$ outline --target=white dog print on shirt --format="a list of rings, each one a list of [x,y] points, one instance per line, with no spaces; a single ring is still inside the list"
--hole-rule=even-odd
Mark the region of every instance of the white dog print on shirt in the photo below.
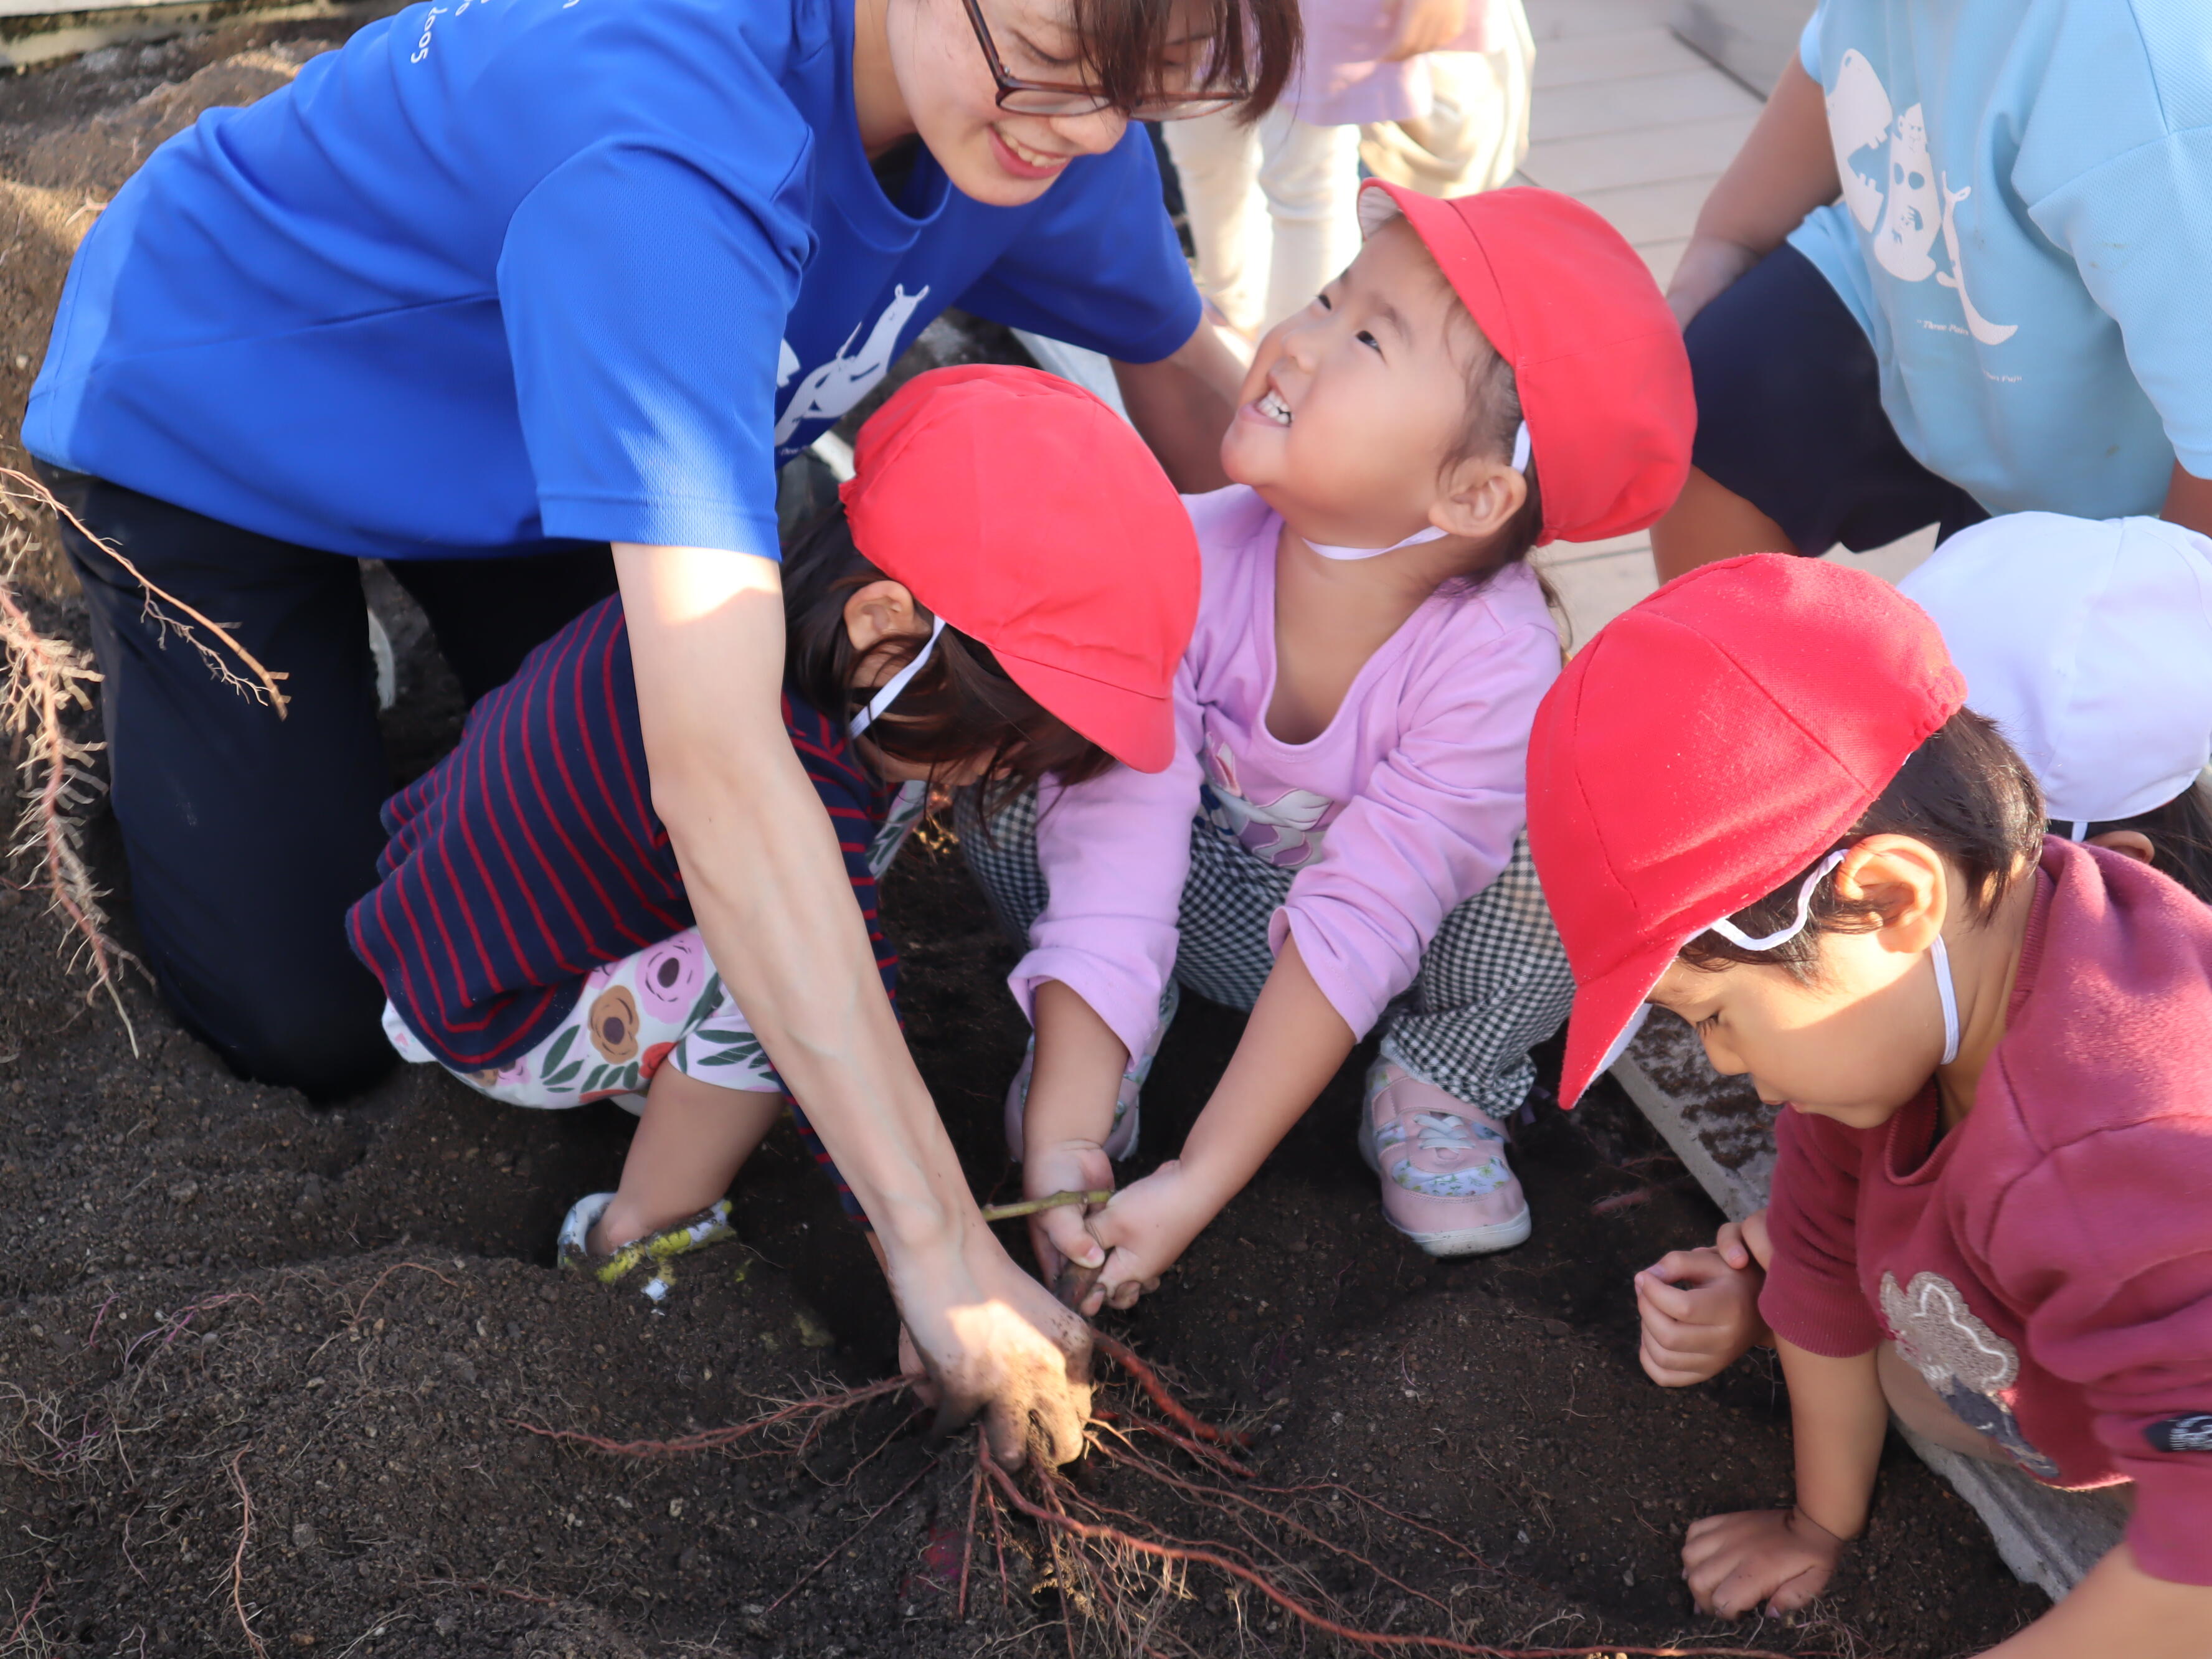
[[[834,358],[808,372],[792,394],[775,428],[775,441],[780,453],[803,424],[814,420],[836,421],[857,404],[883,380],[896,354],[900,336],[931,290],[926,284],[911,295],[900,285],[855,353],[861,330],[857,325]],[[779,346],[778,388],[788,384],[801,365],[787,340]]]
[[[1923,106],[1917,103],[1899,114],[1870,62],[1855,48],[1843,54],[1834,87],[1825,94],[1829,126],[1844,202],[1861,228],[1869,234],[1872,255],[1881,268],[1903,282],[1936,281],[1958,293],[1967,332],[1983,345],[2002,344],[2017,331],[2017,325],[1991,323],[1977,310],[1967,294],[1956,224],[1956,205],[1972,196],[1971,186],[1952,191],[1947,176],[1935,173]],[[1882,143],[1887,147],[1878,182],[1855,159]],[[1931,251],[1940,235],[1949,269],[1941,270]]]

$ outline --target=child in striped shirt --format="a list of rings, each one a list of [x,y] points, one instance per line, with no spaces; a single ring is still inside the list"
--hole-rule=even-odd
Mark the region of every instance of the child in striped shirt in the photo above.
[[[1116,760],[1158,769],[1173,752],[1170,682],[1195,615],[1199,574],[1192,529],[1170,483],[1135,434],[1089,395],[1035,371],[970,366],[916,377],[864,428],[840,506],[786,553],[786,726],[835,825],[889,994],[896,966],[878,921],[876,882],[933,790],[979,783],[992,794],[1097,775]],[[514,680],[477,705],[455,752],[388,805],[382,882],[348,916],[353,945],[386,990],[386,1030],[408,1060],[438,1063],[496,1100],[543,1109],[615,1097],[641,1114],[618,1190],[581,1200],[562,1226],[561,1258],[611,1282],[642,1267],[648,1296],[665,1295],[668,1257],[728,1235],[726,1188],[783,1108],[782,1085],[707,956],[668,836],[653,810],[623,608],[614,598],[590,610],[532,654]]]

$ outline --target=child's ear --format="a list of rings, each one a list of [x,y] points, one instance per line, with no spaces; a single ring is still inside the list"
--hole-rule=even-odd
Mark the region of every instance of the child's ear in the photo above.
[[[1950,871],[1933,848],[1911,837],[1886,833],[1867,837],[1850,848],[1833,878],[1838,897],[1876,912],[1881,919],[1876,934],[1885,949],[1914,956],[1928,950],[1962,896],[1953,891]]]
[[[857,656],[862,657],[889,638],[927,633],[929,625],[921,621],[911,592],[903,584],[885,577],[866,583],[852,592],[845,602],[842,613],[848,639]]]
[[[2149,866],[2154,862],[2154,849],[2149,839],[2140,831],[2130,830],[2116,830],[2090,837],[2087,844],[2115,851]]]
[[[1520,511],[1528,497],[1526,477],[1496,459],[1476,458],[1457,464],[1445,479],[1445,489],[1430,511],[1430,522],[1451,535],[1485,540],[1501,532]]]

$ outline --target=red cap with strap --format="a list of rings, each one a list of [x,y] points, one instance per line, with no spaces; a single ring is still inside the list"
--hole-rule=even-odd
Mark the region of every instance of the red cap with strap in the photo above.
[[[1851,827],[1921,744],[1962,706],[1966,688],[1930,617],[1875,575],[1820,560],[1759,553],[1693,569],[1613,620],[1571,660],[1537,712],[1528,753],[1528,835],[1533,855],[1577,983],[1559,1097],[1570,1106],[1621,1045],[1646,997],[1686,942],[1805,871]]]
[[[949,625],[989,647],[1009,675],[1042,706],[1117,759],[1143,772],[1164,770],[1176,748],[1173,679],[1194,626],[1200,592],[1200,557],[1194,528],[1174,487],[1137,434],[1094,395],[1036,369],[976,364],[933,370],[908,381],[860,429],[854,448],[855,475],[840,491],[860,551]]]
[[[1539,188],[1516,186],[1443,200],[1371,179],[1358,198],[1362,228],[1368,235],[1402,213],[1492,347],[1511,365],[1540,481],[1544,521],[1538,542],[1596,540],[1643,530],[1674,504],[1687,477],[1696,417],[1690,369],[1680,329],[1642,258],[1600,215],[1570,197]]]

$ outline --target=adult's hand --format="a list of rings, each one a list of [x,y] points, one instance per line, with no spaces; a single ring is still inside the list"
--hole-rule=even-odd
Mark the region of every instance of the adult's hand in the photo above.
[[[950,1412],[987,1415],[997,1453],[1018,1462],[1034,1417],[1055,1458],[1079,1451],[1087,1334],[1006,1255],[981,1218],[952,1147],[903,1042],[883,988],[833,829],[792,748],[781,716],[784,623],[778,564],[765,556],[702,549],[617,544],[614,555],[625,605],[653,805],[672,838],[696,917],[720,973],[876,1228],[903,1320]]]
[[[966,1249],[948,1258],[925,1252],[890,1257],[890,1285],[928,1379],[924,1394],[937,1408],[937,1428],[948,1432],[981,1415],[994,1459],[1006,1467],[1018,1467],[1032,1444],[1054,1464],[1081,1455],[1091,1397],[1088,1376],[1089,1326],[1010,1258],[979,1218]]]
[[[1220,446],[1237,404],[1246,373],[1246,362],[1223,336],[1218,325],[1203,317],[1188,341],[1169,357],[1150,364],[1114,363],[1116,380],[1131,421],[1154,453],[1178,490],[1189,495],[1221,488],[1230,482],[1219,462]]]
[[[1467,0],[1401,0],[1393,43],[1383,55],[1383,61],[1397,62],[1446,47],[1465,32],[1467,22]]]

